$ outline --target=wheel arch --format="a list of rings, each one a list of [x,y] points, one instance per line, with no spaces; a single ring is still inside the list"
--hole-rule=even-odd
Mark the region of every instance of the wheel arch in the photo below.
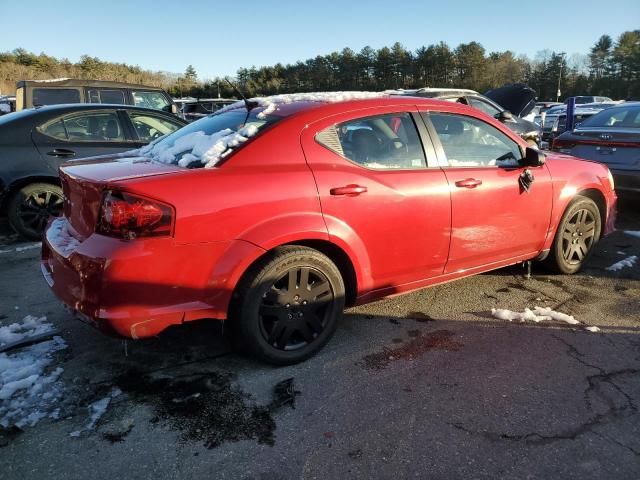
[[[595,188],[589,188],[577,192],[575,196],[581,196],[589,198],[594,201],[599,210],[601,221],[601,227],[604,231],[604,228],[606,223],[607,205],[605,197],[603,193],[599,190]],[[573,198],[567,205],[565,212],[573,200]]]

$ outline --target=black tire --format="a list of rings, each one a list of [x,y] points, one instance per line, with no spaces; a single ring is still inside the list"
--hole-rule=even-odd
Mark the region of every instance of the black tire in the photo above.
[[[316,250],[299,246],[287,246],[276,249],[255,265],[245,274],[235,293],[230,314],[230,320],[234,344],[249,354],[267,362],[278,365],[286,365],[298,363],[314,355],[326,344],[333,334],[342,315],[345,302],[345,287],[340,271],[330,259]]]
[[[591,254],[600,237],[602,229],[600,212],[594,201],[587,197],[577,195],[567,208],[561,219],[546,263],[554,271],[565,274],[573,274],[579,271]]]
[[[63,207],[63,193],[61,188],[56,185],[45,183],[34,183],[28,185],[17,191],[9,201],[7,214],[9,222],[13,229],[22,236],[28,239],[35,240],[41,239],[47,222],[50,216],[61,216]]]

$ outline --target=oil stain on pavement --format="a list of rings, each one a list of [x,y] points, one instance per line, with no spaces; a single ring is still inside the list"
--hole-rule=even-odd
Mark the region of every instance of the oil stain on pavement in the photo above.
[[[361,365],[365,368],[371,370],[384,370],[392,361],[403,360],[412,360],[423,355],[428,351],[433,350],[437,350],[456,351],[463,347],[463,344],[453,339],[454,333],[447,330],[438,330],[423,335],[418,330],[412,330],[408,332],[412,339],[403,345],[393,348],[384,347],[383,351],[364,356]]]
[[[210,372],[160,378],[153,378],[133,369],[116,378],[114,383],[134,400],[149,405],[155,414],[152,423],[161,422],[174,430],[179,431],[181,440],[203,442],[208,449],[216,448],[226,441],[233,442],[253,439],[263,444],[274,445],[274,433],[276,426],[272,413],[287,404],[295,409],[295,397],[301,393],[295,390],[293,379],[287,379],[275,385],[273,389],[273,400],[267,405],[258,405],[251,396],[232,384],[232,374],[223,372]]]

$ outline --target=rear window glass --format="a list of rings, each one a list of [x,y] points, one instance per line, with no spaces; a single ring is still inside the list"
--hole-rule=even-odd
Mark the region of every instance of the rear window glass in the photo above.
[[[624,108],[624,107],[608,109],[602,111],[581,122],[580,127],[609,127],[632,128],[640,128],[640,107],[637,106]]]
[[[80,103],[80,92],[75,89],[70,89],[38,88],[33,90],[33,106],[75,103]]]
[[[265,127],[278,121],[281,117],[274,115],[259,115],[263,108],[258,107],[251,110],[248,115],[246,108],[235,108],[210,115],[190,124],[171,134],[141,149],[139,153],[143,155],[149,155],[155,160],[163,163],[174,164],[187,168],[212,167],[252,137],[257,135]]]

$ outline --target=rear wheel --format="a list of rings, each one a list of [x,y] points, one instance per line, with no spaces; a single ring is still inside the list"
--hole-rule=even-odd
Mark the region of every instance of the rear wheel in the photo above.
[[[570,274],[578,272],[592,252],[600,237],[601,231],[601,218],[599,210],[594,201],[587,197],[577,196],[568,207],[560,221],[547,263],[553,269],[561,273]]]
[[[35,183],[26,186],[19,190],[11,199],[8,206],[8,217],[10,225],[22,236],[29,239],[36,240],[42,237],[46,224],[50,216],[59,216],[62,214],[63,202],[63,193],[61,188],[56,185],[44,183]]]
[[[327,342],[333,334],[344,309],[345,297],[344,284],[339,270],[330,259],[318,251],[306,247],[289,246],[279,248],[255,266],[246,274],[235,295],[231,319],[235,343],[245,351],[273,364],[283,365],[298,363],[317,353]]]

